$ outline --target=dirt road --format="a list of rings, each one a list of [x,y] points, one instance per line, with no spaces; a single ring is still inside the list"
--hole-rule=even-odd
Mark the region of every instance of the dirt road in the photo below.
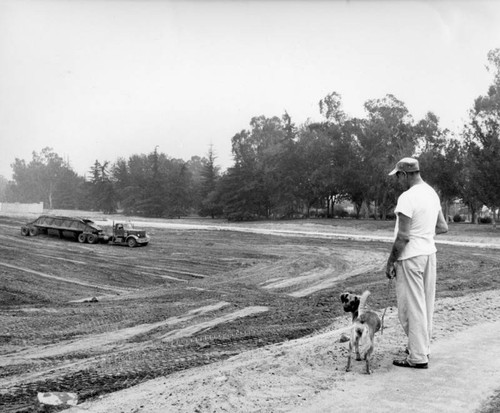
[[[377,377],[363,376],[349,379],[342,391],[326,391],[293,412],[321,413],[347,410],[351,411],[379,413],[391,411],[399,411],[419,413],[437,412],[444,413],[474,412],[481,408],[483,404],[498,388],[500,381],[500,321],[477,325],[433,344],[432,364],[429,370],[420,371],[398,368],[387,364]]]

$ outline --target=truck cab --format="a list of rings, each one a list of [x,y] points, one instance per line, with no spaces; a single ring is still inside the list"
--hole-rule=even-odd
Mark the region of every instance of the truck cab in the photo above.
[[[129,247],[144,246],[148,244],[150,239],[145,230],[135,229],[131,223],[113,223],[113,234],[111,238],[111,243],[121,245],[128,245]]]

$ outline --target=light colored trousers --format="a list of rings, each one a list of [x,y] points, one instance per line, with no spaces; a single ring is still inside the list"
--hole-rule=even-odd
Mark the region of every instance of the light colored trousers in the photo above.
[[[396,289],[399,320],[408,338],[408,348],[409,352],[408,361],[413,364],[418,363],[427,363],[430,352],[430,342],[432,334],[436,284],[436,254],[418,256],[396,262]]]

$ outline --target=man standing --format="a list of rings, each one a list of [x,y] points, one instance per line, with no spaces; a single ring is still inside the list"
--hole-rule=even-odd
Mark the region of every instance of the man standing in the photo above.
[[[442,212],[439,197],[432,187],[423,181],[420,175],[420,170],[418,160],[411,158],[403,158],[388,175],[396,175],[406,190],[399,196],[395,211],[396,215],[395,240],[386,267],[386,277],[391,278],[396,277],[396,290],[399,320],[408,338],[407,357],[401,360],[393,360],[395,366],[425,369],[428,368],[428,358],[430,351],[436,284],[436,249],[434,241],[434,235],[448,232],[448,226]]]

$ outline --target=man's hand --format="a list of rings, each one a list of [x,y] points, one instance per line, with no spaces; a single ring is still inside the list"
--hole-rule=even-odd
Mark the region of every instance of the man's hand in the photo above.
[[[448,232],[448,225],[446,220],[443,215],[442,210],[440,210],[438,215],[435,232],[436,232],[436,235]]]
[[[389,260],[387,263],[386,270],[386,276],[388,279],[392,279],[396,277],[396,272],[395,263]]]

